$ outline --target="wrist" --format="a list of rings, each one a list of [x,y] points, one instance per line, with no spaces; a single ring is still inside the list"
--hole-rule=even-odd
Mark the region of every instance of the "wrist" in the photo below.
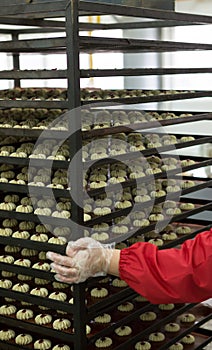
[[[120,250],[116,249],[114,249],[111,251],[111,255],[107,270],[106,272],[109,274],[116,276],[119,276],[119,270],[120,254]]]

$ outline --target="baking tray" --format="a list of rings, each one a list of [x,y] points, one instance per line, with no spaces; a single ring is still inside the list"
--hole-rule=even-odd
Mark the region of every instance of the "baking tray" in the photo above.
[[[212,113],[205,113],[195,113],[191,116],[185,117],[178,117],[167,120],[154,121],[148,122],[149,121],[139,123],[120,126],[114,126],[106,128],[98,129],[93,129],[89,131],[82,131],[82,138],[87,139],[98,136],[110,135],[122,132],[130,132],[138,130],[143,130],[158,127],[158,125],[165,126],[178,124],[197,121],[203,120],[212,119]],[[10,128],[0,128],[0,135],[5,136],[24,136],[35,137],[35,138],[39,137],[47,139],[48,138],[52,138],[60,140],[66,140],[70,135],[69,131],[45,130],[44,134],[42,130],[34,129]],[[187,112],[182,111],[172,112],[178,114],[182,114]],[[170,111],[156,111],[159,113],[166,113]],[[92,112],[98,111],[94,109],[91,109],[91,113]],[[130,112],[129,108],[124,111]],[[133,111],[137,111],[134,108]]]
[[[148,334],[155,331],[163,331],[163,325],[170,321],[174,322],[177,316],[185,312],[192,312],[194,304],[187,304],[178,309],[167,313],[161,312],[158,314],[158,318],[154,321],[150,322],[146,322],[142,325],[143,324],[139,325],[139,321],[134,319],[134,322],[130,323],[131,317],[129,316],[122,320],[117,322],[116,324],[106,330],[103,330],[100,335],[99,333],[91,339],[88,339],[93,343],[99,336],[110,336],[111,331],[119,326],[123,325],[127,325],[132,326],[133,332],[133,336],[126,337],[126,341],[120,342],[114,341],[114,345],[116,350],[127,349],[133,350],[132,344],[140,340],[145,340],[146,336],[148,339]],[[204,317],[200,317],[197,321],[198,323],[185,327],[181,326],[181,329],[178,335],[172,333],[170,337],[166,331],[166,338],[165,342],[160,342],[160,349],[167,349],[169,345],[175,342],[180,339],[185,335],[197,329],[200,325],[204,323],[211,318],[210,314]],[[194,349],[197,343],[198,346],[204,342],[203,341],[199,342],[199,336],[198,340],[195,345],[195,346],[190,347]],[[153,344],[153,349],[158,349],[158,343],[155,347]],[[151,307],[149,310],[156,311],[156,306],[155,309]],[[137,317],[142,311],[143,310],[138,310]],[[89,349],[93,349],[92,344]]]
[[[163,126],[167,126],[172,125],[184,123],[197,121],[209,119],[212,119],[212,113],[205,113],[201,112],[203,113],[196,113],[191,116],[174,118],[167,120],[152,121],[148,122],[143,122],[132,124],[119,126],[115,126],[106,128],[98,129],[94,129],[87,131],[83,131],[82,134],[83,139],[86,139],[94,137],[107,135],[119,133],[124,132],[130,132],[138,130],[142,130],[153,128],[158,128],[159,125]],[[173,111],[173,113],[177,115],[180,114],[187,113],[189,112],[181,111]],[[160,114],[169,112],[170,111],[158,110],[160,111],[155,111]],[[130,110],[121,108],[120,111],[124,110],[125,111],[130,112]],[[132,111],[137,111],[142,112],[142,110],[133,109]],[[147,110],[146,113],[149,113],[153,110]],[[98,112],[98,110],[92,109],[90,110]],[[109,109],[110,112],[115,111],[110,109]]]
[[[95,161],[95,164],[93,160],[83,162],[84,167],[88,168],[92,166],[100,166],[104,164],[109,164],[113,163],[118,162],[118,161],[123,162],[126,160],[138,158],[144,156],[142,157],[147,157],[153,155],[159,155],[162,153],[163,158],[162,159],[164,158],[164,152],[168,151],[172,151],[178,149],[185,148],[193,146],[212,142],[212,137],[208,136],[204,137],[198,137],[196,134],[195,136],[191,135],[189,135],[194,137],[196,139],[192,141],[182,142],[180,142],[175,144],[162,146],[155,148],[150,148],[139,151],[132,152],[128,151],[127,150],[125,154],[117,155],[116,154],[115,158],[109,154],[107,158],[100,159]],[[179,134],[172,134],[174,133],[170,134],[178,137],[182,136],[186,136],[187,135]],[[167,157],[172,157],[172,155],[168,154],[167,153]],[[212,162],[211,159],[208,159],[208,162]],[[205,162],[207,158],[205,156]],[[163,135],[167,135],[169,134],[165,134]],[[142,134],[144,135],[143,131]],[[181,156],[178,157],[181,158]],[[201,159],[204,160],[204,158]]]
[[[122,188],[137,186],[137,184],[144,184],[150,182],[148,181],[152,182],[153,178],[153,175],[149,176],[148,174],[147,176],[141,177],[134,180],[127,180],[123,182],[116,184],[110,184],[104,187],[103,187],[96,189],[89,189],[88,185],[87,187],[87,194],[91,197],[97,196],[101,194],[104,194],[106,189],[109,192],[115,192],[120,191],[120,184]],[[200,168],[203,166],[208,166],[211,162],[211,158],[205,158],[206,157],[202,158],[202,162],[203,161],[202,165],[199,163],[193,165],[188,167],[184,167],[167,171],[164,171],[160,173],[156,174],[154,174],[154,179],[162,179],[167,178],[172,179],[172,178],[176,180],[181,178],[179,178],[175,177],[176,174],[191,170],[196,168]],[[196,158],[197,157],[187,156],[177,156],[178,158],[185,159],[190,159],[198,162],[200,161],[200,157]],[[197,180],[200,184],[200,182],[209,181],[207,185],[211,186],[210,181],[212,180],[204,178],[201,179],[196,177],[192,177],[193,181]],[[183,179],[190,179],[187,177],[183,177]],[[168,155],[169,157],[171,156],[176,157],[175,155]],[[95,163],[95,166],[98,167],[98,163]],[[192,189],[195,191],[195,188]]]

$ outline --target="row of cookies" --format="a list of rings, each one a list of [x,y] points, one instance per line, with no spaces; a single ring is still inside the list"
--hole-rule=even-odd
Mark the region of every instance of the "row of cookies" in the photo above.
[[[108,99],[137,97],[154,96],[170,94],[187,93],[191,91],[179,90],[144,90],[138,89],[128,90],[124,89],[116,90],[87,89],[81,89],[81,99],[84,100]],[[26,100],[30,99],[35,100],[67,100],[67,89],[59,88],[21,88],[17,87],[13,89],[0,90],[0,99],[19,99]]]
[[[192,113],[180,113],[176,114],[172,112],[145,112],[137,110],[120,110],[112,111],[103,109],[100,111],[91,110],[83,108],[78,113],[81,119],[82,131],[97,129],[107,127],[113,127],[141,123],[160,121],[180,118],[191,117]],[[8,109],[4,109],[0,110],[0,128],[14,128],[35,129],[68,130],[68,120],[67,115],[68,110],[64,109],[29,108],[12,108]]]

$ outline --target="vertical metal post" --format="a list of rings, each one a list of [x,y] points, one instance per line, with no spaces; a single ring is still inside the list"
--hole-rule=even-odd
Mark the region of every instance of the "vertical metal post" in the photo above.
[[[81,106],[80,91],[80,77],[79,56],[80,52],[79,47],[79,34],[78,11],[78,0],[71,0],[67,2],[65,15],[66,17],[66,38],[67,42],[66,46],[67,54],[67,75],[68,91],[67,91],[69,114],[69,131],[70,135],[69,139],[70,151],[70,172],[69,177],[71,185],[71,199],[72,209],[71,226],[73,238],[74,240],[83,236],[83,177],[82,154],[82,142],[81,121],[80,104]],[[85,288],[85,283],[77,285],[74,285],[74,324],[75,334],[74,349],[79,350],[84,350],[87,348],[86,327],[86,321]]]
[[[71,219],[73,226],[73,239],[82,237],[83,211],[83,178],[82,155],[82,142],[81,121],[80,104],[81,106],[80,93],[80,78],[79,55],[79,34],[78,11],[78,0],[71,0],[67,2],[66,11],[66,19],[67,63],[67,75],[68,91],[67,91],[69,114],[69,130],[70,136],[69,140],[70,148],[70,160],[69,177],[71,186],[72,215]]]
[[[13,53],[13,69],[15,70],[19,70],[20,68],[20,54],[18,53]],[[14,87],[20,87],[21,83],[20,85],[20,79],[16,79],[18,78],[14,79]],[[18,33],[13,33],[12,36],[12,41],[18,41]],[[15,48],[15,45],[14,46]]]
[[[73,298],[74,296],[74,320],[75,340],[74,349],[79,350],[86,350],[87,348],[86,326],[87,315],[87,311],[85,301],[85,283],[82,283],[78,285],[74,285]]]

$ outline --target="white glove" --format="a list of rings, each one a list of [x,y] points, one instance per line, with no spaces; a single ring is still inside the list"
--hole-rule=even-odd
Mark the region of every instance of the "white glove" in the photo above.
[[[201,304],[210,308],[212,308],[212,298],[211,298],[209,299],[208,299],[202,302]]]
[[[114,250],[115,246],[115,243],[107,244],[102,244],[89,237],[81,238],[74,242],[69,242],[66,249],[66,256],[51,252],[47,252],[47,257],[54,262],[51,265],[52,269],[56,272],[55,279],[61,282],[68,283],[78,283],[83,282],[90,277],[103,276],[107,273]]]

